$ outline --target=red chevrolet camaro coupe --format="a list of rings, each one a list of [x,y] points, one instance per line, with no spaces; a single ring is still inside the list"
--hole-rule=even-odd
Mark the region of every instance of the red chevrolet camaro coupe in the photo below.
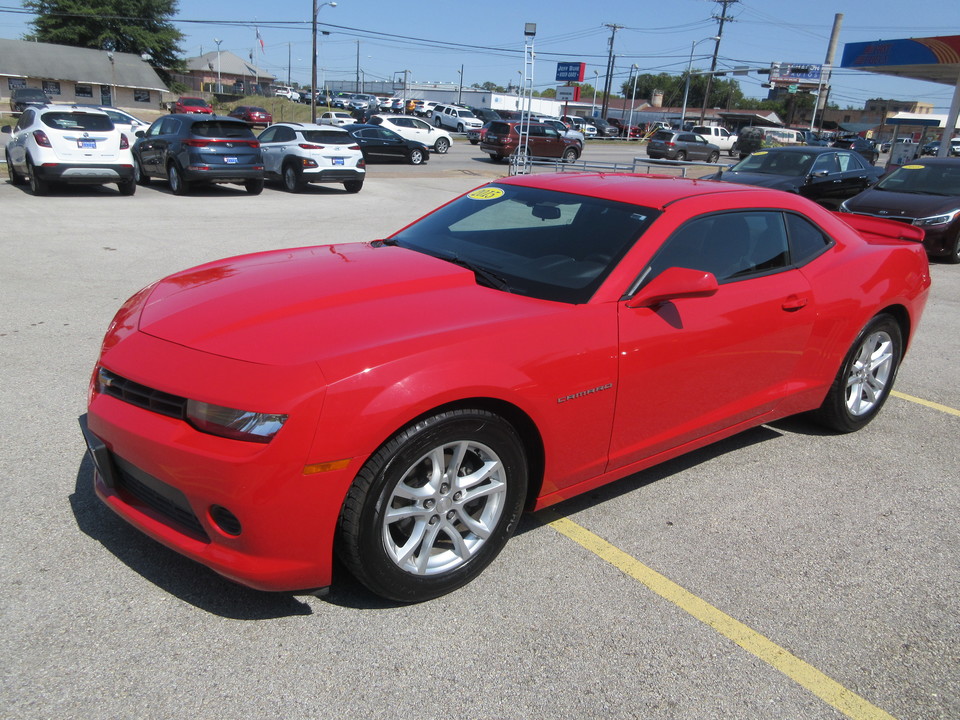
[[[158,541],[244,585],[265,590],[321,592],[330,585],[334,552],[370,590],[397,601],[420,601],[453,590],[477,576],[503,548],[524,509],[542,508],[762,423],[803,412],[838,432],[858,430],[875,416],[887,398],[924,306],[930,282],[922,230],[900,223],[830,212],[798,196],[751,186],[651,176],[564,173],[507,178],[466,193],[384,240],[266,252],[218,261],[172,275],[140,291],[120,308],[105,337],[81,425],[96,466],[95,491],[121,517]]]

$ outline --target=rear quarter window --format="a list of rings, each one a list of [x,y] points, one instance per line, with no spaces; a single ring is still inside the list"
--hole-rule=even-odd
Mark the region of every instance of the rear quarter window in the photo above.
[[[108,131],[115,129],[112,120],[105,114],[58,112],[46,113],[42,116],[43,124],[55,129],[64,130]]]

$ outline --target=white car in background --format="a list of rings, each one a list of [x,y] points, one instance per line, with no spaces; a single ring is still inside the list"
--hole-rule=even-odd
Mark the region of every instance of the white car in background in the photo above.
[[[102,111],[108,115],[116,128],[120,130],[126,135],[131,146],[136,140],[136,132],[139,130],[146,130],[151,124],[117,108],[111,106],[93,105],[82,105],[78,104],[77,107],[97,109]]]
[[[5,156],[12,185],[29,184],[33,195],[46,195],[53,184],[105,184],[116,183],[121,195],[134,195],[136,188],[131,144],[125,134],[116,128],[108,115],[99,109],[73,105],[28,106],[22,113],[15,127],[3,126],[2,132],[12,135],[6,146]]]
[[[439,154],[445,154],[449,149],[452,143],[452,138],[448,132],[440,128],[434,128],[425,121],[411,116],[378,114],[370,118],[370,124],[376,124],[392,130],[405,139],[419,142]]]
[[[354,193],[361,191],[365,177],[365,161],[359,145],[346,130],[335,126],[306,123],[276,123],[264,130],[258,137],[263,158],[265,179],[281,181],[285,189],[290,192],[300,192],[310,183],[342,183],[347,192]]]
[[[585,138],[583,133],[578,130],[572,128],[568,128],[566,124],[558,118],[546,117],[538,117],[536,121],[546,124],[556,129],[564,136],[576,140],[579,144],[581,152],[584,144]]]
[[[357,123],[357,120],[350,113],[339,111],[329,111],[323,113],[318,120],[319,124],[326,125],[340,126]]]
[[[452,105],[436,105],[433,110],[432,115],[433,124],[438,128],[447,127],[460,133],[464,132],[470,128],[478,128],[483,126],[483,121],[476,117],[473,112],[463,107]]]

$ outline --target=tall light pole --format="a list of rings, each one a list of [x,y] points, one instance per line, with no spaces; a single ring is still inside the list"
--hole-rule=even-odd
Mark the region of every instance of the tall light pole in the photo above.
[[[632,121],[635,104],[636,87],[639,73],[639,67],[634,63],[631,67],[631,71],[633,75],[633,84],[631,98],[630,110],[626,133],[626,138],[629,140],[631,136]]]
[[[591,107],[591,117],[593,117],[595,113],[596,100],[597,96],[597,86],[599,82],[599,71],[595,70],[594,72],[595,76],[594,90],[593,99]]]
[[[337,2],[324,2],[318,6],[317,0],[313,0],[312,25],[312,64],[311,87],[311,122],[316,124],[317,56],[317,16],[320,9],[325,6],[336,7]]]
[[[221,62],[220,47],[222,40],[218,38],[214,38],[214,42],[217,47],[217,92],[222,94],[221,69]]]
[[[458,99],[457,103],[460,104],[462,100],[462,93],[463,79],[464,65],[462,64],[460,69],[457,71],[459,75],[458,94]]]
[[[682,111],[680,121],[680,129],[682,130],[684,126],[690,85],[690,80],[694,50],[697,45],[703,42],[710,41],[717,41],[721,38],[717,36],[713,36],[695,41],[691,44],[691,50],[687,69],[685,87]]]

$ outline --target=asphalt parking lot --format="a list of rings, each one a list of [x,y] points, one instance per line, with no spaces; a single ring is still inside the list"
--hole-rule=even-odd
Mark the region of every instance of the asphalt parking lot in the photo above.
[[[216,258],[258,250],[379,238],[456,195],[506,171],[462,143],[425,166],[371,166],[365,188],[354,196],[333,185],[293,196],[271,186],[256,198],[231,185],[177,198],[161,182],[122,198],[114,187],[70,189],[40,198],[0,180],[0,355],[5,373],[0,464],[5,490],[0,501],[2,610],[0,718],[493,718],[788,719],[883,718],[945,720],[960,718],[960,388],[953,367],[960,354],[960,267],[934,263],[932,294],[918,336],[901,369],[894,395],[876,421],[855,435],[829,435],[797,418],[758,428],[525,519],[516,537],[480,579],[452,594],[420,605],[398,606],[376,599],[343,573],[326,599],[272,595],[238,587],[147,539],[117,519],[96,500],[76,418],[84,411],[87,381],[106,327],[118,306],[139,288],[167,273]]]

